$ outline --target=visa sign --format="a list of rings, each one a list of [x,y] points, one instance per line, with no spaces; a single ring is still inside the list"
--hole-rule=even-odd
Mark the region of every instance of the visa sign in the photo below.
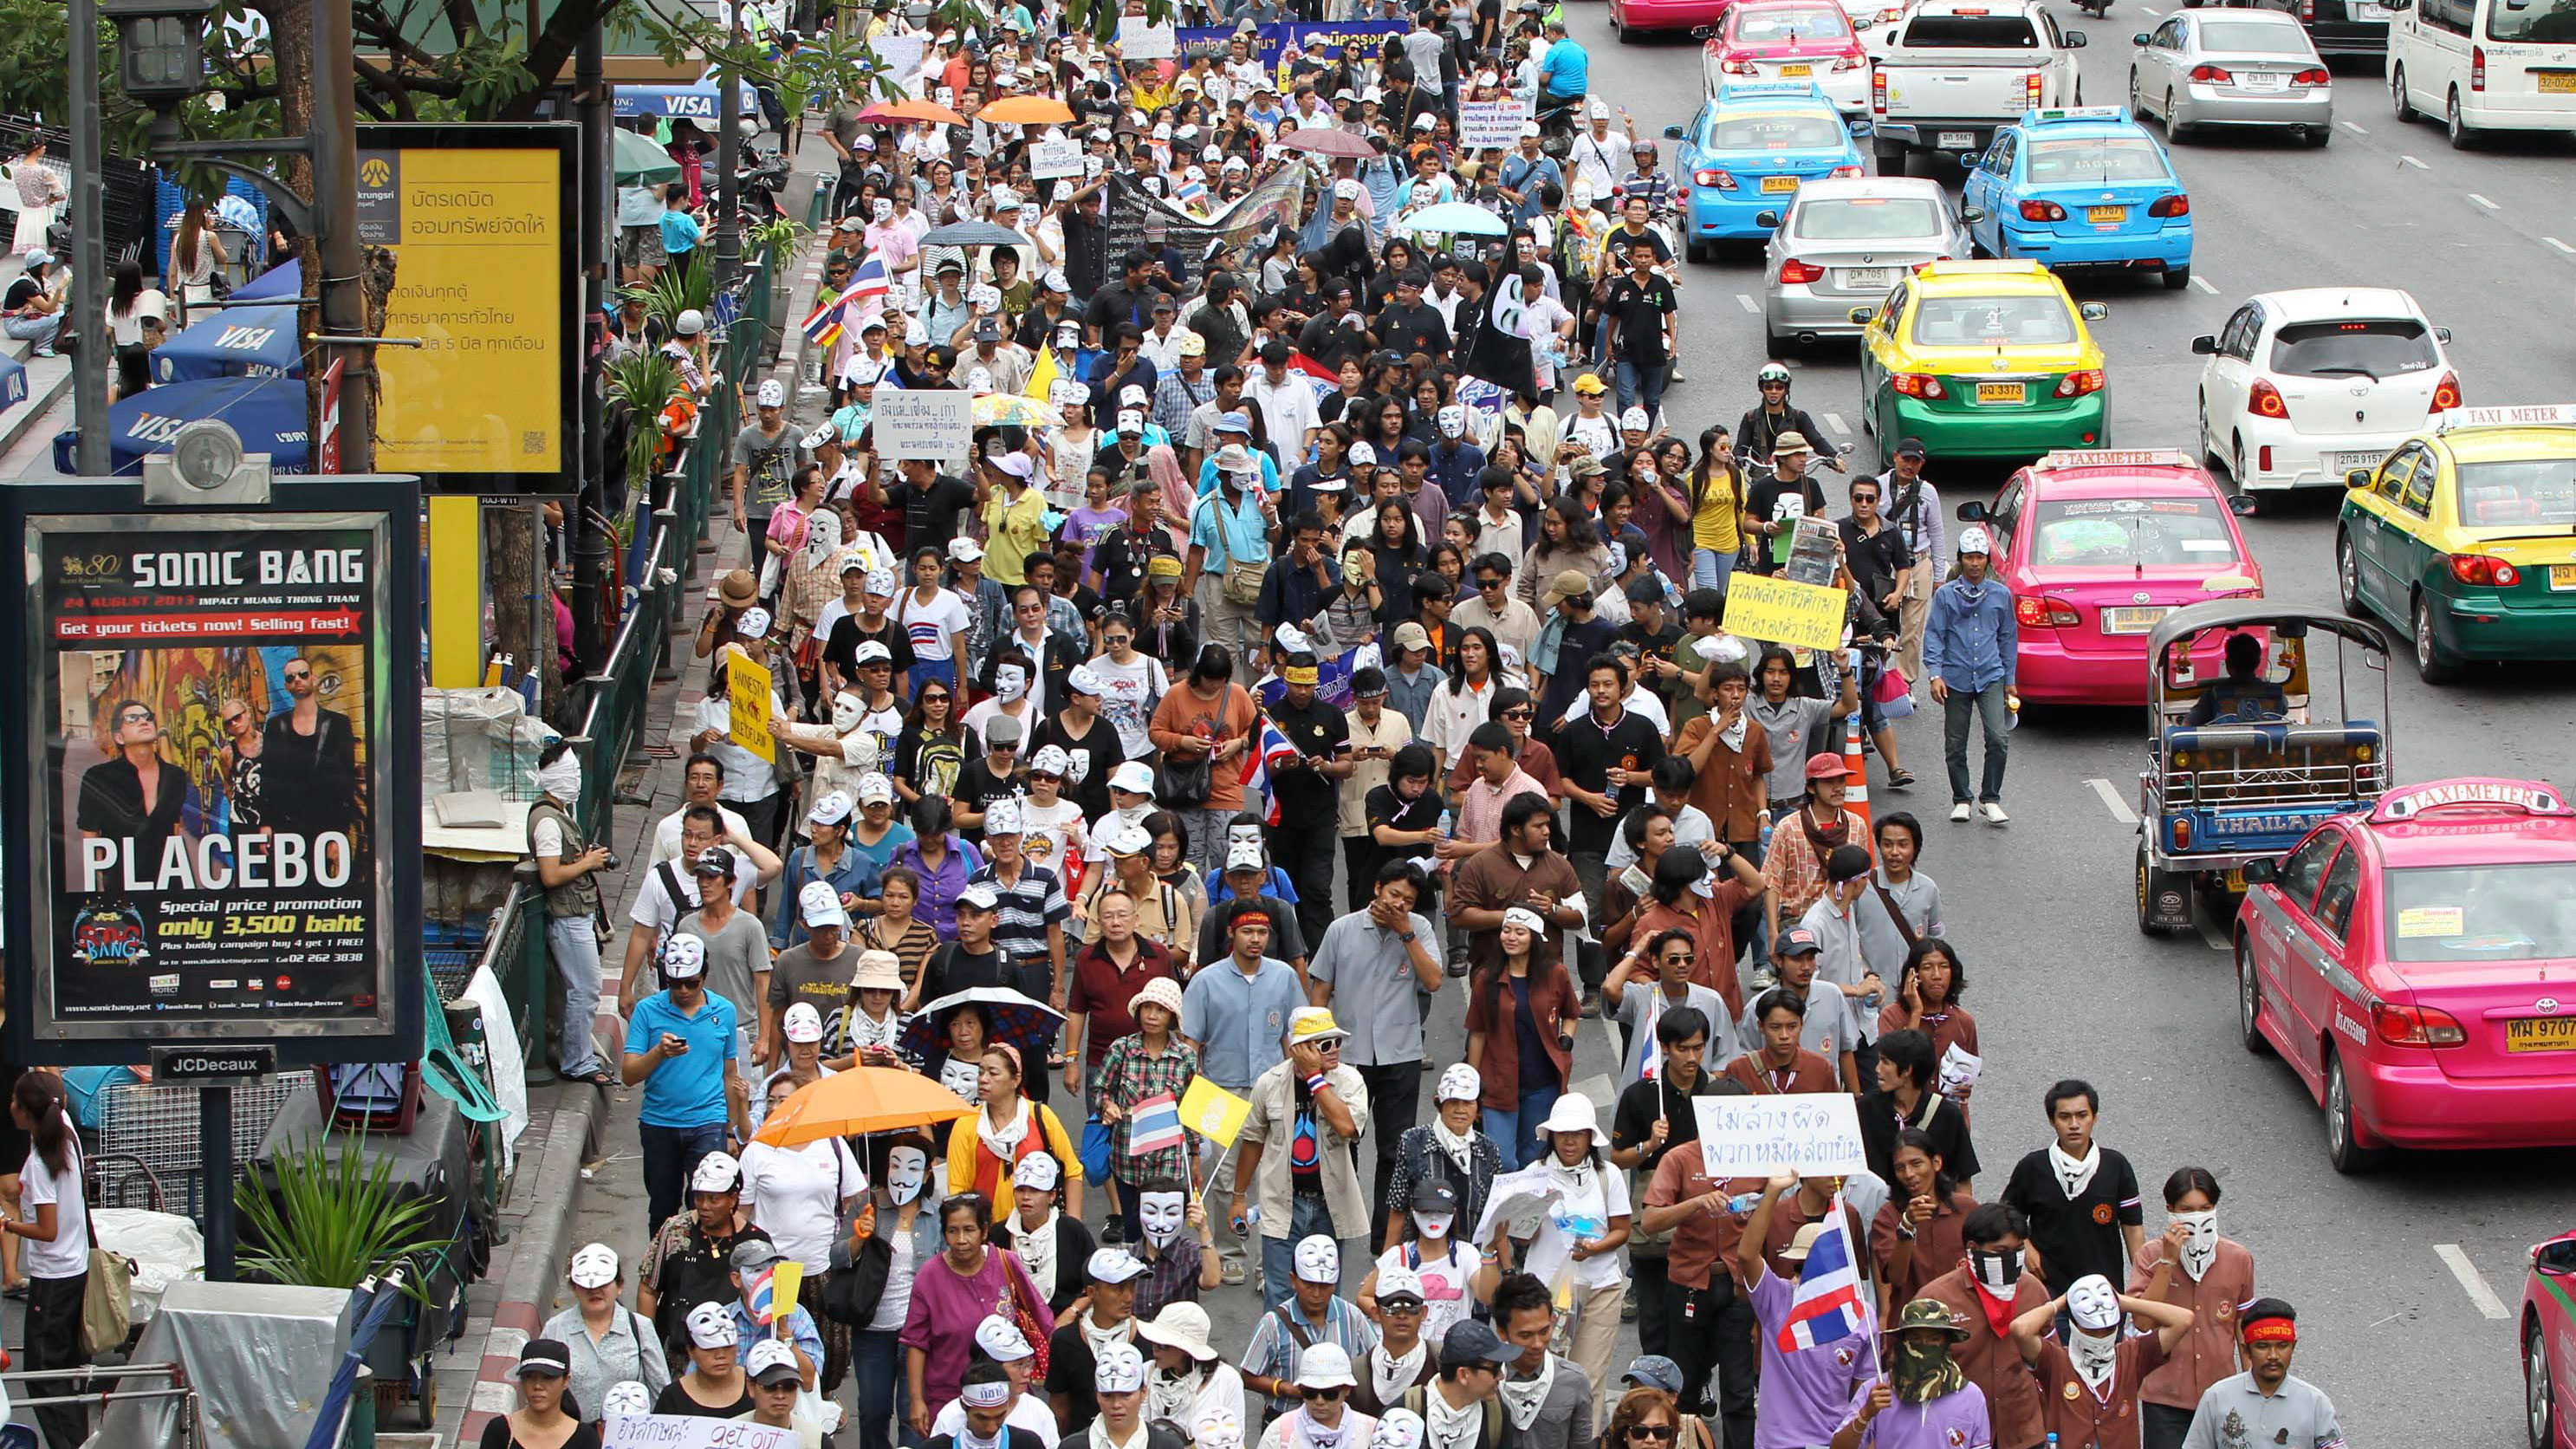
[[[257,351],[269,345],[278,335],[275,327],[226,325],[218,337],[215,346],[222,349]]]

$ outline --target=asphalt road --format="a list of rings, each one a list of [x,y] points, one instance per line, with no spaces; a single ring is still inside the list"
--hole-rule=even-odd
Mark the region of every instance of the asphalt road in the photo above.
[[[2286,1295],[2301,1311],[2300,1371],[2330,1392],[2355,1443],[2432,1442],[2497,1449],[2522,1443],[2515,1321],[2483,1311],[2452,1259],[2516,1314],[2528,1247],[2568,1227],[2576,1198],[2576,1154],[2516,1152],[2403,1157],[2372,1177],[2340,1178],[2326,1163],[2321,1113],[2284,1065],[2246,1054],[2236,1035],[2229,957],[2195,934],[2150,941],[2135,930],[2131,898],[2134,833],[2096,786],[2132,801],[2144,734],[2140,711],[2030,710],[2012,742],[2008,828],[1946,824],[1937,725],[1927,714],[1900,726],[1905,760],[1926,781],[1908,797],[1877,793],[1879,810],[1901,804],[1932,820],[1924,865],[1942,884],[1950,934],[1966,955],[1988,1063],[1975,1118],[1993,1193],[2018,1154],[2046,1144],[2039,1094],[2059,1076],[2086,1076],[2105,1093],[2103,1141],[2128,1154],[2149,1194],[2148,1232],[2162,1227],[2158,1185],[2178,1165],[2206,1165],[2224,1185],[2220,1229],[2253,1249],[2261,1290]],[[2323,151],[2259,132],[2220,133],[2174,151],[2197,224],[2193,286],[2169,293],[2154,278],[2075,282],[2076,295],[2111,306],[2094,330],[2108,354],[2115,445],[2191,447],[2201,363],[2188,346],[2256,291],[2340,282],[2408,288],[2454,336],[2453,353],[2472,404],[2576,399],[2576,353],[2566,338],[2576,262],[2570,143],[2517,136],[2454,152],[2434,125],[2397,123],[2378,67],[2337,66],[2335,137]],[[2561,666],[2480,669],[2455,688],[2426,687],[2401,660],[2388,678],[2389,708],[2357,701],[2352,712],[2388,718],[2400,782],[2471,773],[2553,777],[2576,680]],[[1759,254],[1742,250],[1687,269],[1682,326],[1690,382],[1667,400],[1676,433],[1734,420],[1754,398],[1748,374],[1762,359]],[[1594,54],[1595,92],[1625,101],[1643,136],[1688,119],[1702,95],[1696,41],[1617,45],[1599,5],[1570,6],[1575,34]],[[2272,597],[2333,607],[2334,499],[2320,496],[2243,521]],[[2125,95],[2131,38],[2171,8],[2123,2],[2100,20],[2061,8],[2061,25],[2086,32],[2083,95],[2097,103]],[[1842,344],[1796,357],[1795,398],[1851,446],[1861,408],[1852,348]],[[1931,472],[1952,504],[2001,480],[1941,470]]]

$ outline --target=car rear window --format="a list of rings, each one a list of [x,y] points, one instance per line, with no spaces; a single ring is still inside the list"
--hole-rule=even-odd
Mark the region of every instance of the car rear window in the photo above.
[[[2030,148],[2027,169],[2030,180],[2037,184],[2062,184],[2080,182],[2149,182],[2166,180],[2172,172],[2152,142],[2143,136],[2095,136],[2036,141]]]
[[[2200,28],[2201,49],[2208,52],[2305,56],[2310,50],[2303,33],[2295,24],[2265,24],[2240,21],[2203,22]]]
[[[1927,296],[1916,307],[1911,340],[1921,346],[1991,346],[2005,344],[2061,345],[2075,341],[2075,322],[2064,300],[2049,295],[2009,295],[2001,296]]]
[[[2401,963],[2422,964],[2551,960],[2576,957],[2576,862],[2546,862],[2515,865],[2396,868],[2387,873],[2384,884],[2388,960]]]
[[[2499,538],[2541,534],[2563,535],[2576,524],[2576,457],[2463,463],[2456,466],[2457,505],[2461,526],[2483,538]]]
[[[2034,544],[2030,560],[2034,565],[2171,567],[2217,565],[2237,561],[2238,551],[2215,499],[2162,499],[2082,499],[2038,502],[2034,515]]]
[[[2039,50],[2041,40],[2028,19],[2018,15],[1998,16],[1942,15],[1918,15],[1911,21],[1900,44],[1907,48],[1959,48]]]
[[[1775,114],[1717,118],[1703,144],[1704,150],[1733,151],[1836,149],[1843,145],[1847,132],[1838,117],[1821,114]]]
[[[1766,43],[1847,38],[1852,33],[1848,19],[1839,8],[1808,8],[1780,10],[1765,7],[1740,11],[1735,16],[1731,38],[1742,43]]]
[[[2531,0],[2526,4],[2515,5],[2506,0],[2500,0],[2489,7],[2487,38],[2494,41],[2537,43],[2576,43],[2576,0]]]
[[[1807,202],[1797,208],[1794,235],[1805,240],[1890,240],[1938,236],[1946,229],[1938,208],[1929,199],[1917,197],[1893,198],[1858,197]]]
[[[2430,330],[2414,318],[2352,319],[2284,324],[2275,335],[2269,367],[2275,373],[2305,376],[2384,378],[2433,368],[2439,359]]]

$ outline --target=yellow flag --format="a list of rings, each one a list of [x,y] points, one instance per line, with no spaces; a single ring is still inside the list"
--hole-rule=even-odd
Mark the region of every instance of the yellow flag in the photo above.
[[[1184,1127],[1227,1147],[1234,1145],[1250,1110],[1249,1101],[1218,1086],[1203,1075],[1193,1078],[1180,1100],[1179,1108]]]
[[[795,1311],[802,1272],[801,1263],[791,1260],[776,1263],[772,1269],[773,1312],[776,1319],[782,1321],[789,1319]]]
[[[1023,395],[1044,402],[1050,401],[1051,385],[1059,375],[1054,348],[1042,339],[1038,358],[1023,389]]]

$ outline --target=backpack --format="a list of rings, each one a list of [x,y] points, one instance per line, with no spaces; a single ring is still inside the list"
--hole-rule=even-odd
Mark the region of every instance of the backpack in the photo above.
[[[1498,1396],[1486,1399],[1482,1405],[1483,1418],[1476,1449],[1497,1449],[1502,1444],[1505,1431],[1504,1408]],[[1399,1398],[1400,1405],[1427,1419],[1427,1395],[1431,1385],[1419,1384],[1405,1391]]]

